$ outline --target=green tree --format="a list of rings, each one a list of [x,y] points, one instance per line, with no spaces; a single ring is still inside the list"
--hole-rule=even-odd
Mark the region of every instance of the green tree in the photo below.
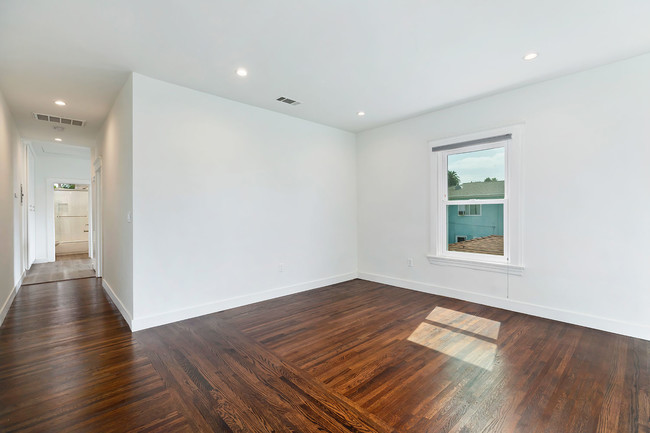
[[[497,180],[497,178],[495,177],[489,178],[491,177],[486,177],[488,178],[485,178],[484,182],[496,182]]]
[[[448,169],[448,187],[456,186],[460,184],[460,179],[458,175],[455,171],[449,171]]]

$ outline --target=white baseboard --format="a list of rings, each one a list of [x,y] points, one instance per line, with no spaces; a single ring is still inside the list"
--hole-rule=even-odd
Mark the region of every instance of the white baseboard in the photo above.
[[[26,273],[24,270],[17,284],[12,288],[12,289],[4,303],[0,309],[0,326],[1,326],[14,300],[22,285]]]
[[[133,330],[132,324],[133,320],[127,309],[109,284],[105,279],[102,279],[102,286],[107,294],[111,299],[113,303],[118,309],[127,323],[129,327]]]
[[[650,327],[645,325],[609,319],[572,311],[554,308],[525,302],[443,287],[420,282],[371,273],[359,272],[358,278],[389,285],[462,300],[544,318],[582,326],[646,340],[650,340]]]
[[[210,303],[150,316],[134,319],[131,324],[132,331],[136,331],[179,321],[225,310],[250,304],[300,292],[343,282],[357,278],[357,272],[352,272],[321,279],[302,283],[290,286],[276,288],[236,297],[225,299]]]

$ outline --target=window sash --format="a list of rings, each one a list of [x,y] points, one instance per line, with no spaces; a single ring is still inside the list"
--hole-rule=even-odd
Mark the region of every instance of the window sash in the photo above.
[[[505,203],[508,199],[470,199],[468,200],[444,200],[443,202],[447,205],[478,205],[497,204],[501,204]]]
[[[465,146],[448,150],[433,151],[438,155],[439,176],[438,187],[438,240],[437,255],[444,257],[498,263],[509,263],[510,258],[509,199],[510,186],[508,153],[509,139],[492,143]],[[503,256],[465,252],[449,251],[447,239],[448,234],[447,207],[455,205],[468,205],[472,204],[503,204],[504,248]],[[505,174],[503,199],[482,199],[448,200],[448,155],[467,153],[504,147],[504,170]]]
[[[464,259],[488,262],[503,263],[508,263],[509,259],[509,246],[508,242],[510,238],[508,226],[508,203],[496,203],[503,204],[503,233],[504,251],[503,255],[495,255],[487,254],[452,251],[448,251],[448,232],[447,207],[456,205],[453,201],[441,210],[443,216],[444,222],[440,224],[438,256],[460,259]]]
[[[444,179],[442,176],[443,173],[440,173],[440,179],[444,180],[444,185],[439,185],[439,188],[443,190],[439,196],[444,200],[448,202],[448,185],[447,181],[448,161],[448,157],[451,155],[467,153],[500,148],[504,148],[504,171],[505,175],[504,184],[504,199],[509,198],[508,153],[508,148],[509,140],[477,145],[471,145],[450,150],[444,150],[436,152],[439,155],[440,161],[444,166]],[[453,200],[453,202],[459,203],[470,200]],[[474,200],[483,200],[481,199],[471,199]]]

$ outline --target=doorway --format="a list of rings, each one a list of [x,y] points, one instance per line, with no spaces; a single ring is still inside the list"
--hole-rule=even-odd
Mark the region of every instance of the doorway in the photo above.
[[[56,183],[53,185],[54,191],[55,237],[55,261],[74,259],[90,259],[89,252],[89,220],[88,216],[89,202],[89,185]]]
[[[58,281],[71,279],[96,277],[96,275],[90,254],[89,187],[89,183],[51,182],[49,186],[48,196],[51,204],[52,238],[52,255],[55,260],[45,263],[34,264],[27,273],[23,282],[24,285]]]

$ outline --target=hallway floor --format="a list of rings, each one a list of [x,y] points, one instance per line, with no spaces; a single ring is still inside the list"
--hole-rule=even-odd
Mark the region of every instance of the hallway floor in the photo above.
[[[65,255],[57,256],[55,262],[35,264],[28,270],[22,284],[26,285],[82,278],[95,277],[95,271],[93,268],[92,261],[87,254],[71,254]]]
[[[166,432],[189,431],[183,418],[175,408],[162,380],[151,364],[118,311],[108,299],[101,286],[101,279],[89,278],[26,286],[21,287],[0,330],[0,432]]]

